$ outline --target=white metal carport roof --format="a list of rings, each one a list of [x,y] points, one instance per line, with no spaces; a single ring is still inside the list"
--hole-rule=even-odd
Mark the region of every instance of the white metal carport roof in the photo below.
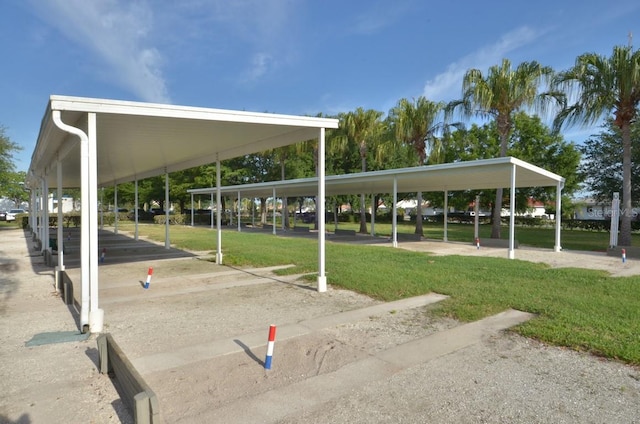
[[[509,258],[514,259],[515,189],[522,187],[556,187],[556,208],[560,211],[561,193],[565,181],[563,177],[521,160],[513,157],[499,158],[407,168],[329,176],[325,177],[325,195],[357,194],[364,193],[372,194],[393,193],[393,206],[392,219],[393,245],[397,246],[396,221],[397,193],[449,191],[510,188],[510,195]],[[219,191],[215,188],[206,188],[187,190],[192,194],[209,194],[215,190],[223,194],[250,197],[296,197],[313,195],[313,189],[318,183],[318,178],[300,179],[221,187]],[[560,215],[556,213],[555,250],[560,251]],[[445,215],[447,198],[445,194]]]
[[[30,171],[37,175],[45,175],[51,187],[56,184],[55,168],[58,157],[62,162],[64,187],[81,187],[80,146],[77,137],[61,129],[54,123],[53,116],[57,110],[63,123],[87,131],[87,114],[96,113],[97,183],[101,187],[159,175],[262,151],[317,138],[319,128],[337,128],[337,120],[333,119],[214,109],[123,101],[62,96],[55,95],[50,97],[42,122],[36,146],[32,156]]]
[[[26,183],[32,194],[30,224],[43,249],[50,254],[48,221],[47,198],[51,187],[57,187],[58,198],[62,197],[62,187],[80,187],[82,204],[81,231],[81,261],[82,291],[80,325],[83,332],[87,326],[94,332],[102,332],[103,312],[98,306],[98,187],[130,181],[136,181],[136,200],[138,180],[164,174],[166,183],[165,193],[168,198],[168,173],[228,159],[246,154],[259,152],[317,138],[321,165],[324,170],[325,128],[338,128],[338,120],[334,119],[249,112],[52,95],[49,101],[42,120]],[[58,272],[64,271],[62,209],[58,208]],[[318,283],[326,288],[326,277],[324,273],[324,238],[319,237],[320,263]],[[222,262],[221,235],[218,231],[218,263]],[[322,177],[317,185],[319,197],[323,198],[324,183]],[[169,248],[169,228],[167,223],[165,247]],[[218,165],[218,185],[221,177]]]
[[[515,187],[554,187],[563,182],[565,178],[514,157],[499,158],[377,171],[325,176],[325,192],[326,196],[367,193],[375,194],[392,193],[395,179],[398,193],[454,191],[503,188],[509,187],[513,169],[515,168]],[[221,193],[231,195],[240,192],[246,197],[271,197],[274,189],[279,197],[295,197],[315,195],[318,182],[318,177],[228,186],[221,187]],[[208,194],[216,191],[215,187],[187,190],[193,194]]]

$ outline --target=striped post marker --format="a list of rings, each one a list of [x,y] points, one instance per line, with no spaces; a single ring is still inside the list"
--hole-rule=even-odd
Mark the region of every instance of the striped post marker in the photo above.
[[[102,251],[100,259],[101,263],[104,263],[105,259],[106,252],[106,248],[103,248]]]
[[[151,279],[153,272],[153,268],[149,266],[147,278],[145,283],[144,285],[144,289],[148,289],[150,284]]]
[[[475,239],[477,249],[480,249],[480,239],[478,238]]]
[[[266,359],[265,358],[264,368],[268,370],[269,369],[271,369],[272,359],[274,347],[276,329],[276,325],[270,325],[268,341]]]
[[[624,249],[621,249],[622,258],[622,262],[625,263],[626,261],[626,249],[622,248]]]

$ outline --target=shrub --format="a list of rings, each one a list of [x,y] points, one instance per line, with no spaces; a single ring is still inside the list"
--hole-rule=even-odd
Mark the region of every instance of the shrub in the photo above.
[[[172,225],[184,225],[186,221],[186,215],[184,214],[171,214],[173,215],[169,215],[169,224]],[[166,215],[156,215],[154,218],[154,223],[157,224],[165,225],[166,223]]]

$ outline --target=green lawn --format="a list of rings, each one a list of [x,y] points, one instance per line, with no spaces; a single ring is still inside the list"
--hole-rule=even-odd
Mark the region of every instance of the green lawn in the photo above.
[[[605,251],[609,243],[609,233],[592,231],[572,230],[562,232],[561,244],[564,249],[575,250]],[[525,227],[515,227],[515,238],[523,245],[545,248],[553,248],[555,243],[555,232],[553,228]],[[474,224],[467,224],[449,223],[447,228],[448,240],[471,242],[474,236]],[[443,223],[425,223],[423,229],[425,237],[433,239],[442,240],[444,236]],[[377,236],[391,236],[391,224],[375,223],[375,231]],[[413,233],[415,229],[415,224],[401,222],[398,226],[398,233]],[[479,225],[479,235],[481,239],[490,237],[491,229],[490,225]],[[339,228],[359,231],[359,224],[340,223]],[[501,235],[503,239],[508,239],[508,228],[503,226]],[[640,235],[634,233],[633,244],[640,246]],[[332,224],[328,224],[327,229],[331,231],[336,227]],[[370,233],[370,223],[366,226]]]
[[[475,320],[511,308],[538,314],[538,318],[517,327],[516,332],[542,341],[640,365],[640,277],[610,277],[603,271],[576,269],[553,269],[542,264],[498,258],[451,256],[438,257],[423,253],[380,247],[327,243],[326,248],[327,279],[329,284],[352,290],[386,301],[424,294],[432,291],[452,296],[436,309],[436,313],[465,321]],[[232,231],[223,231],[223,251],[226,264],[240,266],[268,266],[282,264],[295,264],[285,273],[309,273],[309,279],[314,280],[317,269],[317,240]],[[171,243],[186,249],[204,251],[217,249],[215,231],[207,228],[171,226]],[[597,249],[607,245],[606,233],[563,232],[563,240],[572,239],[576,246]],[[517,229],[521,242],[540,239],[545,247],[553,246],[553,230],[539,230]],[[164,240],[164,227],[155,225],[140,225],[140,233],[158,240]],[[449,239],[454,239],[453,234],[467,240],[469,229],[473,235],[473,226],[457,226],[456,232],[450,225]],[[123,224],[122,230],[133,230],[132,224]],[[436,230],[429,227],[428,234]]]

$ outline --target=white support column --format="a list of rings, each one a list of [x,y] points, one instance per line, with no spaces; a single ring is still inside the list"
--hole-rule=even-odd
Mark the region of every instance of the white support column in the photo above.
[[[97,189],[98,185],[97,176],[97,126],[95,113],[88,113],[88,129],[87,133],[88,139],[88,160],[87,166],[88,184],[87,188],[88,196],[83,198],[83,208],[88,207],[88,219],[82,221],[82,227],[89,226],[89,245],[88,254],[90,281],[90,303],[89,318],[90,330],[93,334],[103,332],[104,311],[99,308],[99,287],[98,266],[99,258],[98,235],[97,221],[98,215],[98,202]],[[88,200],[86,206],[84,198]]]
[[[135,210],[134,214],[135,226],[134,240],[138,241],[139,237],[139,227],[138,229],[139,221],[139,207],[138,184],[138,180],[136,177],[134,184],[134,206]]]
[[[75,127],[65,124],[61,118],[61,112],[57,110],[52,110],[52,119],[56,126],[62,130],[76,136],[80,139],[81,197],[82,206],[81,211],[81,246],[80,250],[81,274],[81,297],[80,326],[82,333],[86,332],[89,328],[101,331],[101,321],[102,315],[97,308],[97,264],[98,260],[97,243],[97,196],[96,189],[97,171],[95,146],[96,142],[96,113],[88,113],[88,129],[87,133]],[[94,305],[95,309],[92,314],[90,310],[90,305]],[[92,267],[95,264],[95,279]],[[92,237],[95,243],[95,249],[91,241]]]
[[[165,249],[170,250],[170,233],[169,229],[170,215],[169,182],[169,174],[165,171]]]
[[[92,252],[89,240],[91,234],[89,230],[91,219],[89,212],[89,145],[88,141],[80,145],[80,159],[82,162],[80,165],[82,177],[80,193],[80,202],[81,206],[80,213],[80,271],[82,283],[82,297],[80,311],[80,325],[84,334],[89,326],[89,320],[91,276],[90,268],[89,257],[98,254],[98,250]]]
[[[42,251],[47,250],[51,255],[51,248],[49,244],[49,212],[48,208],[49,192],[48,180],[46,174],[43,180],[43,205],[42,210],[43,232],[43,242]]]
[[[36,235],[36,239],[42,244],[42,220],[41,215],[42,193],[42,189],[41,182],[42,181],[38,180],[37,195],[36,210],[33,212],[36,217],[36,225],[35,229]],[[42,247],[40,247],[40,254],[42,251]]]
[[[444,228],[443,242],[448,242],[448,190],[444,190],[444,205],[443,210]]]
[[[100,202],[100,230],[104,230],[104,187],[103,187],[99,190],[101,191]]]
[[[398,246],[397,235],[397,176],[394,176],[393,185],[393,199],[392,222],[392,245],[394,248]]]
[[[118,234],[118,212],[119,208],[118,203],[118,187],[115,183],[114,190],[114,234]]]
[[[35,218],[34,232],[37,240],[42,243],[41,224],[40,210],[41,204],[41,192],[42,190],[39,178],[39,176],[37,182],[37,186],[35,189],[36,194],[35,197],[36,198],[33,210],[30,214],[33,214]]]
[[[239,233],[241,230],[241,193],[242,192],[238,191],[237,196],[237,229]]]
[[[33,205],[32,209],[30,213],[30,217],[32,218],[32,231],[38,238],[39,232],[38,234],[39,228],[38,214],[39,208],[39,188],[34,186],[33,193],[33,201],[32,205]]]
[[[609,247],[616,247],[618,244],[619,222],[620,216],[620,205],[619,192],[614,192],[611,207],[610,233],[610,240]]]
[[[554,251],[559,253],[562,249],[561,244],[561,198],[564,182],[558,182],[556,189],[556,202],[555,225],[555,240]]]
[[[82,241],[82,253],[81,268],[88,271],[89,321],[89,329],[93,334],[102,332],[104,317],[104,311],[98,308],[98,293],[99,287],[98,278],[98,171],[96,137],[96,113],[88,113],[87,118],[87,140],[84,156],[81,152],[81,168],[85,169],[82,193],[82,215],[81,230],[84,237]],[[85,287],[83,280],[82,297],[85,301]]]
[[[192,192],[190,196],[191,202],[191,226],[194,227],[194,195]]]
[[[371,211],[371,219],[370,223],[371,229],[371,236],[375,238],[375,217],[376,207],[375,203],[376,201],[375,196],[376,198],[375,194],[371,194],[372,200],[371,198],[372,201],[371,206],[372,204]]]
[[[479,208],[480,196],[476,194],[475,198],[474,207],[474,214],[475,212],[474,221],[474,241],[478,239],[479,237],[479,213],[480,209]]]
[[[61,277],[60,273],[65,271],[64,260],[64,235],[63,233],[64,229],[63,220],[64,222],[62,195],[63,195],[62,178],[63,177],[62,170],[62,163],[60,159],[57,162],[57,197],[58,201],[57,220],[57,244],[58,262],[55,271],[55,287],[57,292],[60,292]]]
[[[255,227],[255,198],[251,198],[251,209],[252,223],[252,227]]]
[[[46,175],[41,182],[41,191],[40,214],[40,229],[41,235],[40,240],[42,241],[41,252],[42,252],[48,248],[48,239],[47,235],[48,229],[48,221],[45,220],[45,211],[47,207],[48,200],[47,191],[45,188],[44,178],[46,178]]]
[[[516,180],[516,166],[514,163],[511,170],[510,193],[510,213],[509,236],[509,242],[508,259],[515,259],[515,216]],[[496,205],[496,207],[500,207],[500,205]]]
[[[37,228],[35,212],[37,209],[36,193],[37,189],[36,187],[31,187],[30,196],[30,211],[28,219],[32,235],[35,233]]]
[[[39,253],[42,254],[45,247],[44,242],[42,207],[43,187],[42,177],[39,178],[38,185],[39,199],[37,212],[38,220],[38,225],[37,238],[41,244]]]
[[[216,211],[217,241],[216,264],[221,265],[223,261],[222,244],[221,211],[221,165],[219,157],[216,162]],[[213,210],[212,213],[213,216]]]
[[[211,192],[210,199],[210,212],[211,210],[210,217],[210,226],[213,230],[214,226],[214,215],[213,211],[214,199],[214,192]],[[216,203],[216,205],[216,211],[218,208]]]
[[[327,292],[327,281],[325,273],[325,129],[321,127],[319,132],[318,147],[318,192],[316,216],[318,223],[318,269],[317,288],[318,292]]]
[[[276,236],[276,193],[275,186],[272,191],[273,206],[272,221],[273,219],[272,226],[272,234]]]

